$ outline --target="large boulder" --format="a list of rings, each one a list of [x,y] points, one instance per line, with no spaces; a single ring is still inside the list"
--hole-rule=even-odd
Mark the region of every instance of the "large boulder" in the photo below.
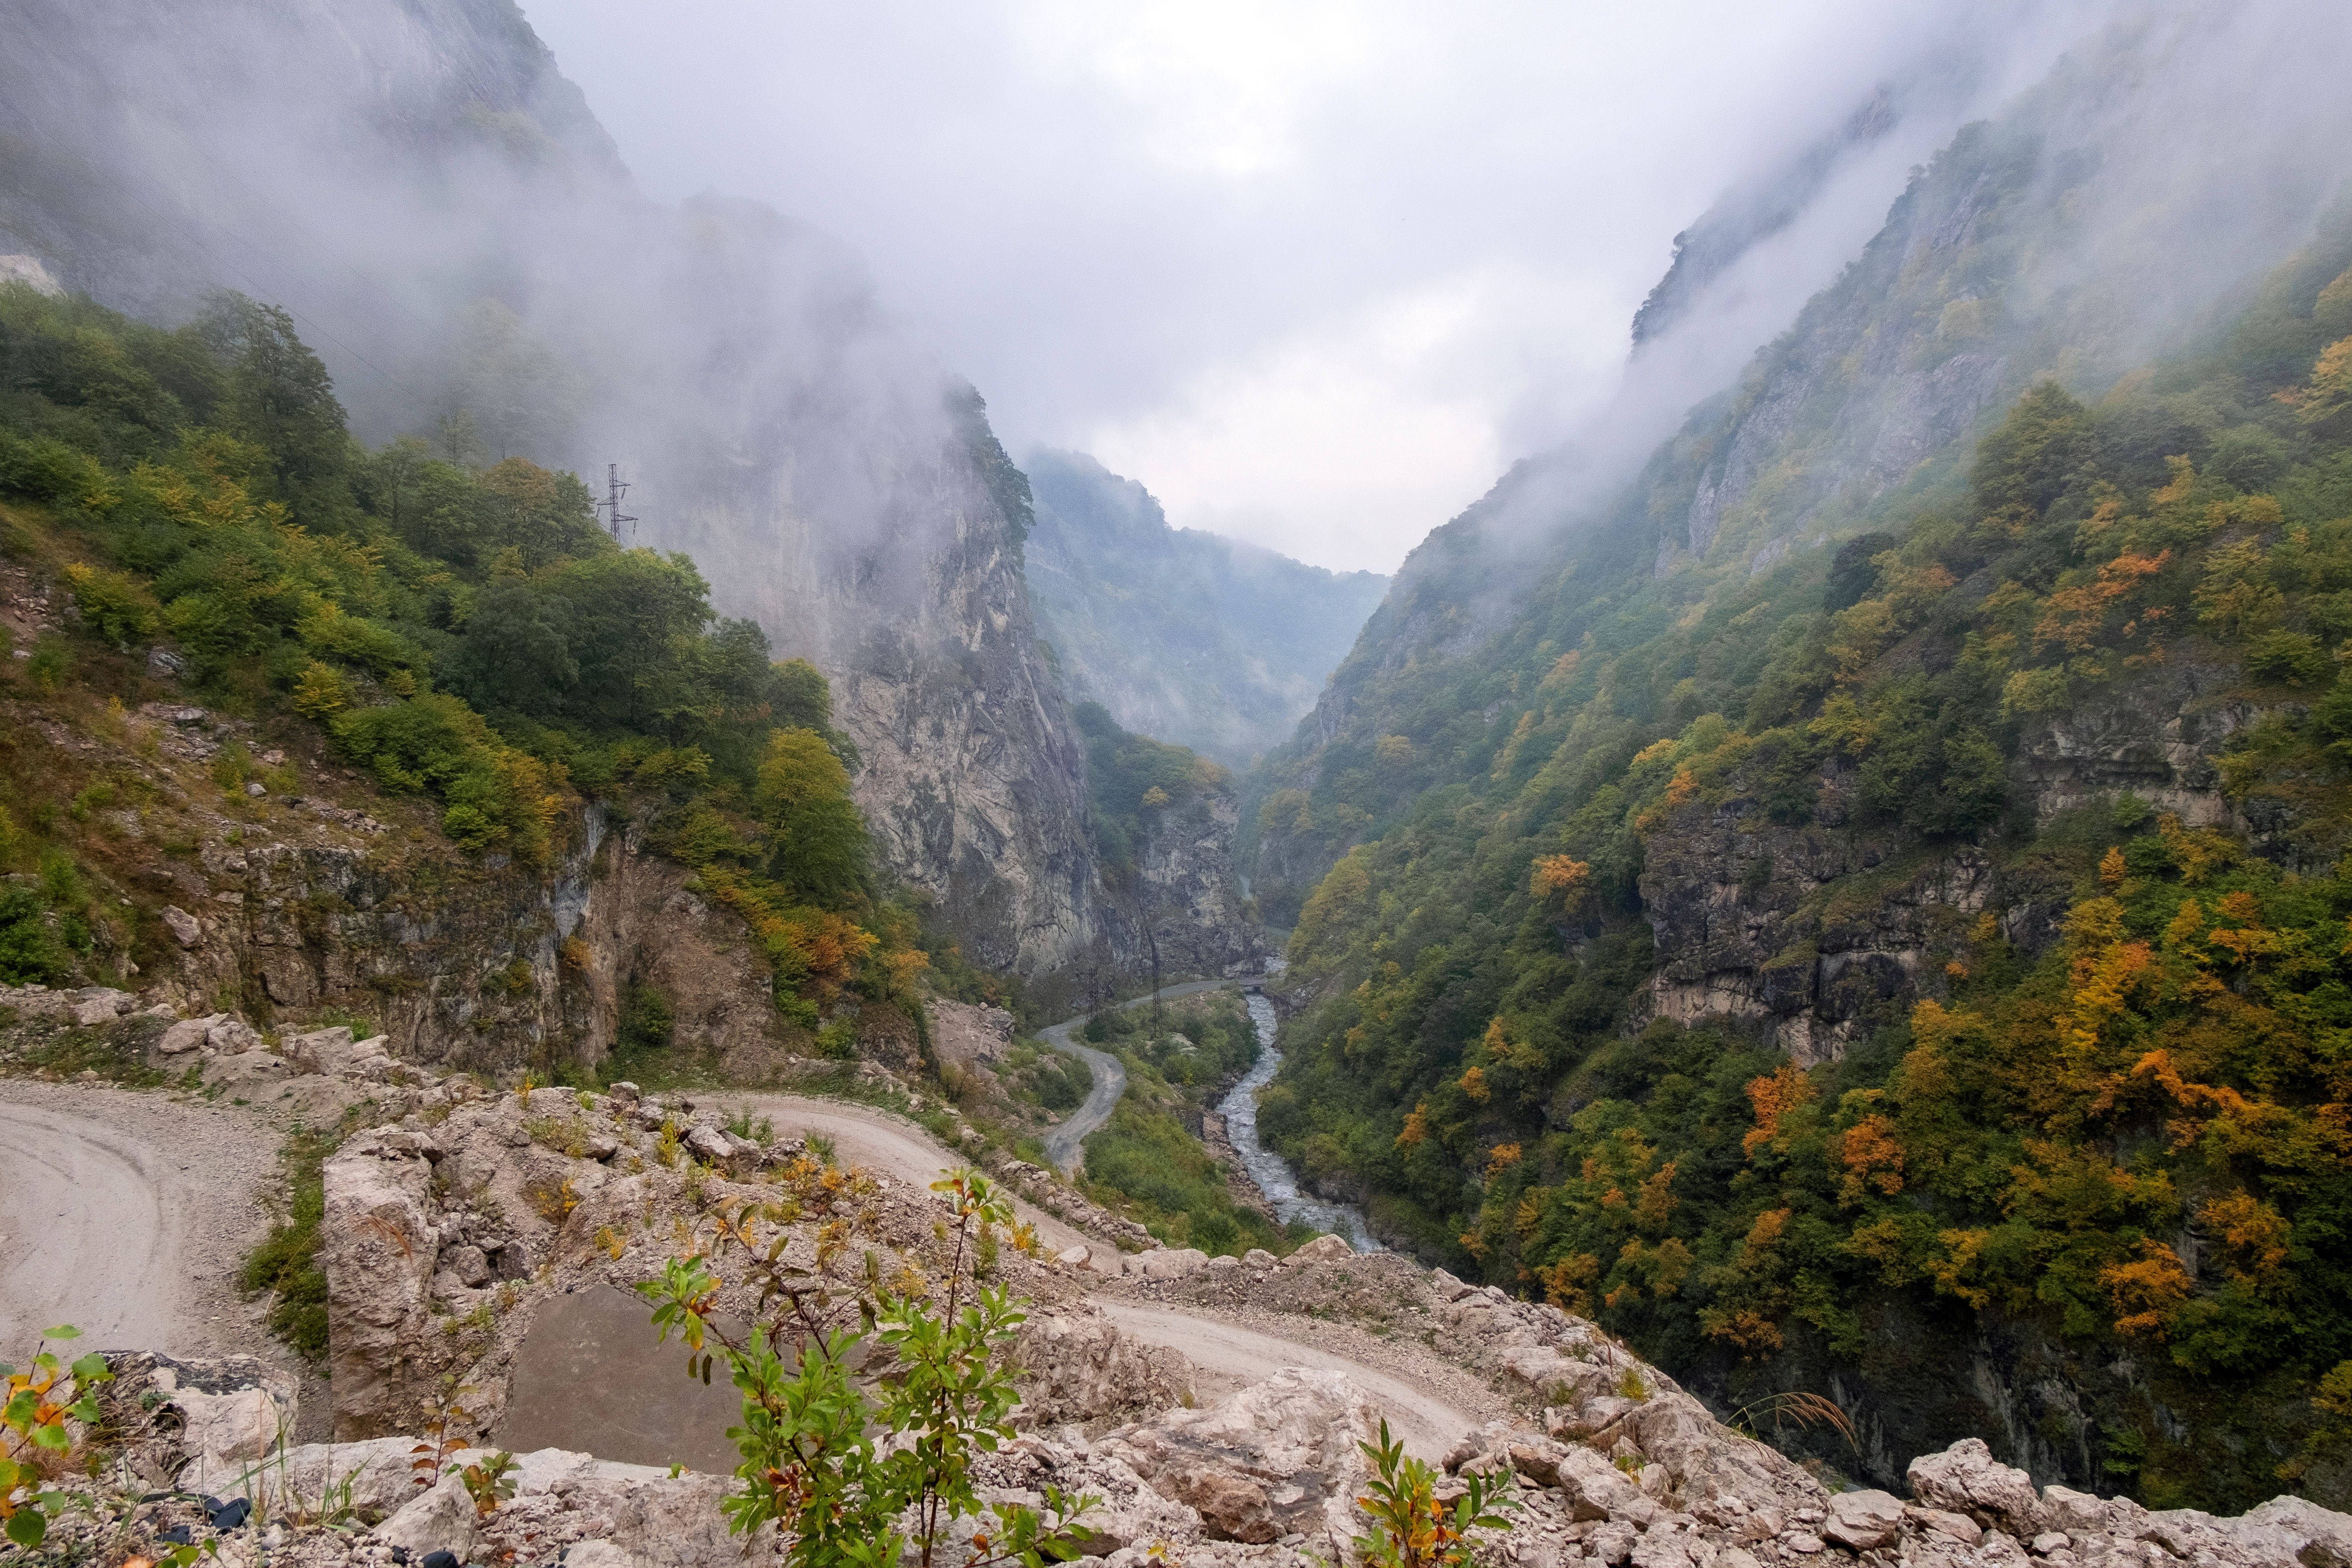
[[[327,1284],[335,1436],[347,1441],[421,1427],[418,1372],[429,1362],[429,1290],[440,1239],[431,1222],[431,1166],[415,1138],[361,1137],[326,1163],[320,1258]]]
[[[206,1088],[217,1089],[231,1100],[247,1100],[276,1097],[285,1084],[296,1076],[299,1068],[288,1058],[262,1048],[209,1058],[202,1068],[201,1079]]]
[[[2023,1470],[1996,1462],[1984,1441],[1972,1437],[1960,1440],[1943,1452],[1914,1458],[1906,1474],[1915,1496],[1924,1504],[1969,1516],[1986,1527],[2002,1530],[2014,1538],[2030,1541],[2036,1533],[2041,1516],[2040,1502],[2030,1477]]]
[[[75,994],[71,1007],[71,1016],[77,1024],[85,1027],[99,1027],[109,1024],[137,1008],[137,999],[129,994],[107,987],[89,987]]]
[[[2242,1542],[2259,1532],[2271,1537],[2304,1568],[2352,1568],[2352,1518],[2299,1497],[2281,1496],[2264,1503],[2231,1523]]]
[[[1196,1248],[1161,1248],[1139,1255],[1141,1259],[1140,1271],[1146,1279],[1151,1281],[1166,1281],[1185,1279],[1200,1271],[1208,1262],[1207,1254]]]
[[[1015,1342],[1012,1360],[1024,1370],[1020,1378],[1024,1426],[1057,1425],[1155,1413],[1182,1405],[1192,1397],[1192,1368],[1179,1352],[1145,1343],[1100,1316],[1050,1312],[1031,1318]]]
[[[1355,1250],[1345,1238],[1331,1233],[1318,1237],[1300,1247],[1282,1260],[1286,1265],[1300,1265],[1333,1260],[1355,1256]]]
[[[1882,1490],[1857,1490],[1834,1494],[1830,1500],[1829,1516],[1821,1532],[1827,1540],[1858,1552],[1894,1543],[1905,1521],[1905,1510],[1901,1500]]]
[[[315,1503],[331,1490],[341,1502],[348,1484],[348,1506],[363,1517],[377,1518],[396,1510],[419,1493],[415,1453],[419,1438],[397,1435],[354,1443],[299,1445],[271,1456],[268,1466],[238,1466],[226,1470],[192,1459],[174,1481],[181,1489],[228,1499],[244,1496],[264,1513],[276,1513]]]
[[[1353,1501],[1369,1474],[1360,1445],[1376,1439],[1380,1422],[1371,1403],[1342,1373],[1290,1367],[1206,1410],[1170,1410],[1149,1422],[1120,1429],[1106,1438],[1097,1450],[1124,1463],[1163,1496],[1195,1509],[1213,1539],[1267,1542],[1294,1532],[1324,1535],[1325,1547],[1336,1560],[1346,1560],[1356,1528]]]
[[[215,1014],[207,1016],[180,1020],[167,1027],[154,1044],[152,1050],[157,1057],[174,1057],[200,1049],[207,1045],[211,1032],[215,1027],[229,1020],[229,1014]]]
[[[462,1563],[473,1553],[478,1541],[478,1510],[460,1477],[446,1474],[435,1486],[406,1501],[371,1532],[374,1541],[407,1553],[408,1561],[416,1562],[436,1552],[446,1552]]]
[[[105,1387],[100,1403],[123,1440],[122,1457],[131,1468],[159,1487],[191,1460],[208,1471],[225,1471],[269,1456],[295,1429],[299,1410],[297,1382],[290,1373],[255,1356],[178,1359],[152,1352],[127,1352],[109,1357],[115,1380]]]

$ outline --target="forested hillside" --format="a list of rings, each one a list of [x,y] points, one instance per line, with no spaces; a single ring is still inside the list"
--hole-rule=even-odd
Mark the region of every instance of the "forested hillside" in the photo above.
[[[1966,127],[1912,178],[1872,240],[1728,387],[1695,387],[1689,416],[1633,460],[1576,442],[1525,460],[1412,553],[1307,722],[1254,778],[1245,858],[1268,919],[1286,924],[1329,865],[1425,791],[1479,776],[1494,723],[1516,723],[1525,691],[1592,628],[1598,651],[1615,654],[1664,632],[1697,600],[1738,588],[1798,552],[1877,526],[1881,515],[1958,484],[1982,423],[2044,376],[2088,395],[2230,319],[2264,273],[2307,240],[2343,178],[2330,150],[2352,136],[2352,103],[2338,94],[2271,96],[2293,50],[2264,34],[2261,10],[2200,7],[2107,30],[1991,120]],[[1661,575],[1682,579],[1661,598],[1642,586]]]
[[[194,324],[169,331],[16,283],[0,287],[0,551],[26,584],[58,583],[72,611],[0,666],[18,714],[126,709],[160,695],[247,721],[298,714],[383,793],[429,799],[446,839],[471,856],[546,868],[575,848],[590,802],[698,873],[699,891],[743,916],[772,971],[782,1016],[811,1030],[845,986],[887,997],[923,966],[912,911],[882,903],[822,675],[803,661],[775,662],[757,625],[713,616],[707,583],[685,556],[620,548],[599,525],[580,480],[512,458],[481,469],[436,459],[414,440],[367,450],[352,439],[326,373],[281,310],[224,295]],[[117,920],[101,889],[144,923],[157,891],[131,887],[131,839],[157,785],[136,767],[84,787],[55,766],[50,728],[0,738],[0,858],[12,878],[0,943],[0,980],[64,980]],[[213,768],[230,798],[265,770],[240,748]],[[280,770],[252,792],[299,792],[299,779]],[[118,956],[148,938],[114,930]],[[92,810],[121,804],[131,825]]]
[[[990,431],[981,399],[907,332],[859,256],[808,224],[716,192],[667,205],[640,192],[581,93],[511,0],[361,0],[210,6],[197,26],[164,0],[89,5],[27,0],[10,8],[9,48],[0,51],[0,256],[27,256],[61,287],[146,322],[179,325],[223,287],[281,306],[331,369],[352,430],[373,447],[415,432],[460,466],[513,458],[597,475],[622,459],[639,542],[691,557],[711,610],[760,626],[773,650],[821,670],[863,763],[852,781],[878,867],[923,895],[974,964],[1023,977],[1039,999],[1098,999],[1145,966],[1108,906],[1088,838],[1081,740],[1037,637],[1020,570],[1026,489]]]
[[[1098,701],[1124,727],[1192,748],[1238,768],[1286,738],[1312,704],[1387,587],[1388,579],[1368,572],[1331,573],[1248,544],[1168,524],[1159,503],[1139,483],[1111,474],[1085,454],[1046,451],[1032,453],[1025,465],[1035,500],[1035,521],[1025,542],[1025,571],[1042,636],[1050,643],[1073,700]]]
[[[1605,577],[1457,677],[1493,695],[1444,731],[1382,741],[1372,764],[1402,778],[1443,757],[1455,782],[1412,795],[1392,826],[1345,854],[1306,902],[1290,955],[1311,997],[1260,1124],[1318,1178],[1364,1192],[1381,1226],[1470,1274],[1587,1312],[1735,1406],[1776,1390],[1836,1391],[1863,1421],[1862,1468],[1972,1430],[2042,1471],[2168,1503],[2240,1506],[2288,1479],[2340,1502],[2352,1359],[2352,226],[2339,222],[2201,349],[2128,374],[2092,405],[2045,382],[2012,404],[1959,472],[1887,495],[1860,535],[1704,589],[1696,573]]]

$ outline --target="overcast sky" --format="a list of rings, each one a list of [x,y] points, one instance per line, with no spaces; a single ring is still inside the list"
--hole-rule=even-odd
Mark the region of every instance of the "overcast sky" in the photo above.
[[[1154,490],[1175,522],[1247,538],[1325,566],[1390,571],[1422,536],[1479,495],[1513,458],[1552,443],[1613,385],[1632,314],[1669,261],[1673,237],[1730,184],[1840,123],[1883,79],[1946,47],[1958,0],[1652,0],[1644,5],[1003,0],[991,4],[766,0],[525,0],[528,16],[582,88],[648,195],[668,199],[710,189],[764,200],[848,240],[869,259],[887,303],[987,397],[997,429],[1016,458],[1034,443],[1081,448]],[[1842,228],[1803,265],[1822,273],[1870,231],[1927,142],[1850,181]],[[2006,0],[2033,16],[1992,74],[2003,92],[2040,69],[2060,40],[2054,5]]]

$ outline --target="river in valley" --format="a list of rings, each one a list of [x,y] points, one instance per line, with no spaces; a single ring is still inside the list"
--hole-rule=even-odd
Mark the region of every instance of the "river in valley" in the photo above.
[[[1362,1212],[1353,1205],[1323,1201],[1302,1193],[1290,1168],[1280,1156],[1263,1147],[1258,1136],[1255,1092],[1272,1079],[1282,1059],[1274,1044],[1277,1022],[1274,1007],[1264,995],[1250,992],[1244,998],[1262,1048],[1257,1061],[1216,1108],[1225,1119],[1228,1135],[1251,1178],[1270,1201],[1284,1222],[1301,1218],[1314,1226],[1347,1237],[1360,1252],[1383,1250],[1370,1235]]]

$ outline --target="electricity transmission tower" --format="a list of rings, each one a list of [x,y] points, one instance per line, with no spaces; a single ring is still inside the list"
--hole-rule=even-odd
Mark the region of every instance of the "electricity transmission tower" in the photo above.
[[[622,501],[631,485],[618,479],[617,463],[608,464],[608,498],[595,503],[596,510],[604,515],[606,523],[614,541],[625,544],[634,538],[634,526],[640,519],[622,512]],[[632,526],[629,540],[624,540],[623,528],[625,524]]]

